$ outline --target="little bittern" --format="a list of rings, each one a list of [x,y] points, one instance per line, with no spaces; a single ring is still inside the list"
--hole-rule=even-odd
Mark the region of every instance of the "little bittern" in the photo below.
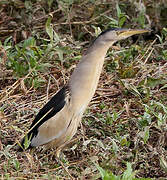
[[[81,119],[85,110],[92,98],[96,90],[100,75],[103,65],[105,56],[108,50],[116,41],[124,39],[136,34],[140,34],[142,33],[149,32],[148,30],[130,29],[115,29],[111,28],[103,32],[96,38],[88,49],[86,53],[82,56],[81,60],[74,71],[68,83],[53,96],[50,100],[39,112],[32,123],[30,130],[26,135],[30,141],[30,145],[29,148],[44,145],[48,148],[53,147],[59,148],[68,142],[74,136],[81,121]],[[24,148],[24,144],[25,136],[21,143],[20,149]]]

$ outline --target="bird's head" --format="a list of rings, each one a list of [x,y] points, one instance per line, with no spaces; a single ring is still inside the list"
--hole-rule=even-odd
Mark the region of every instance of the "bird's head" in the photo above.
[[[107,42],[111,42],[112,44],[117,41],[128,38],[129,37],[133,35],[140,34],[148,32],[150,32],[149,30],[137,29],[126,29],[116,28],[113,28],[109,29],[103,32],[98,36],[100,41],[105,43]]]

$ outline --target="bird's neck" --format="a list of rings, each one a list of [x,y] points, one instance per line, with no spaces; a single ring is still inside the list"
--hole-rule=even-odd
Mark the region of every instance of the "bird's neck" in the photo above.
[[[83,59],[85,55],[88,56],[93,56],[91,55],[96,56],[96,54],[99,58],[100,57],[105,57],[106,54],[108,49],[110,48],[108,47],[111,47],[113,43],[111,44],[112,43],[98,42],[96,43],[95,43],[88,48],[88,49],[83,57]],[[99,60],[100,62],[100,60],[98,57],[97,62]]]
[[[73,104],[73,107],[79,109],[77,110],[81,110],[81,114],[83,112],[93,96],[97,87],[97,86],[102,69],[104,61],[105,56],[109,47],[107,44],[98,44],[96,43],[89,48],[86,53],[82,58],[79,64],[78,64],[71,77],[69,84],[71,91],[71,96]]]

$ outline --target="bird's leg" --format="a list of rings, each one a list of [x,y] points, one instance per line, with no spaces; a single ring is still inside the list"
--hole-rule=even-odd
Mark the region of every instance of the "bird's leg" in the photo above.
[[[61,145],[56,151],[56,159],[61,165],[66,172],[69,176],[71,180],[74,180],[73,176],[71,175],[67,168],[67,166],[66,168],[63,162],[62,162],[60,158],[60,154],[62,149],[64,146],[63,144],[63,147]]]
[[[63,149],[63,147],[64,149],[66,145],[67,147],[67,145],[72,143],[79,139],[80,138],[76,138],[71,140],[70,140],[63,144],[63,145],[56,149],[52,149],[54,150],[52,151],[47,155],[39,159],[41,160],[45,158],[47,156],[51,156],[52,158],[55,154],[56,151],[56,157],[60,157],[60,154]],[[50,148],[51,148],[51,147],[50,146]],[[45,150],[46,152],[46,149]]]

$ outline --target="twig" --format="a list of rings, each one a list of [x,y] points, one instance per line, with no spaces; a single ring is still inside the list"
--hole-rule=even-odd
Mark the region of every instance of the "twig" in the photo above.
[[[74,25],[85,24],[89,24],[96,20],[102,16],[110,12],[112,10],[107,10],[107,11],[92,19],[87,21],[82,21],[70,22],[71,26],[73,24]],[[55,26],[65,25],[69,25],[69,21],[65,22],[52,24]],[[38,29],[43,28],[43,25],[39,26],[33,28],[35,29]]]
[[[157,38],[149,45],[149,46],[147,50],[144,54],[139,60],[141,61],[149,51],[155,42],[156,42]],[[145,65],[145,62],[144,63]]]

